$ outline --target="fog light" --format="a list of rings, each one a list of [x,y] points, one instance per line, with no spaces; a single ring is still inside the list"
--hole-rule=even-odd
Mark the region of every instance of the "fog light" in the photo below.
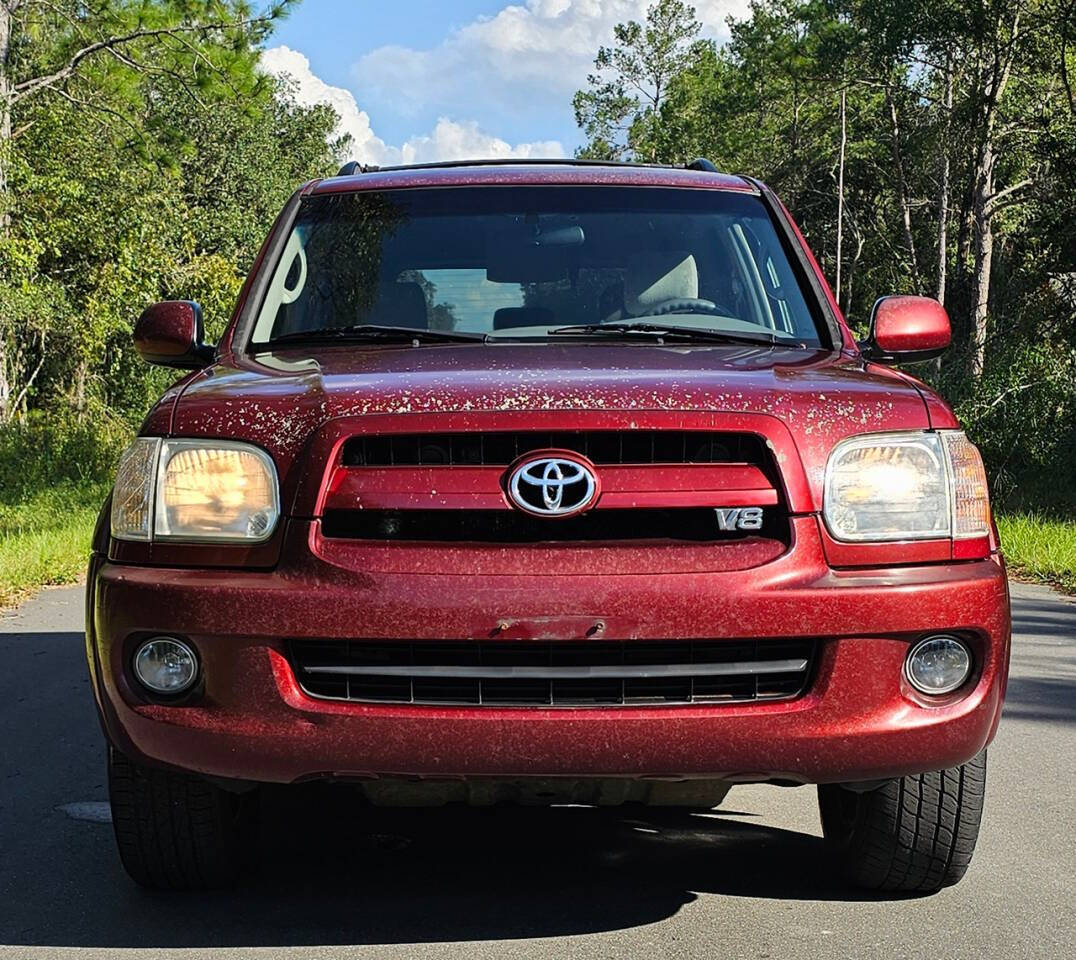
[[[940,635],[926,638],[915,645],[908,654],[905,666],[906,676],[913,687],[922,693],[935,696],[948,693],[960,687],[969,677],[972,667],[972,660],[970,652],[965,644],[954,636]]]
[[[189,689],[196,680],[198,672],[198,661],[192,649],[182,641],[166,637],[155,637],[141,644],[136,652],[134,660],[134,671],[139,681],[147,688],[155,693],[165,695],[176,695]]]

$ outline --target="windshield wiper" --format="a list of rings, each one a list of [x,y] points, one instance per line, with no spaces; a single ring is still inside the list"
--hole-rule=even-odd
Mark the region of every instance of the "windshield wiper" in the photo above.
[[[297,343],[322,343],[371,340],[386,342],[410,342],[427,343],[468,341],[473,342],[486,342],[489,336],[483,333],[415,328],[373,324],[358,324],[352,326],[291,332],[272,339],[266,346]]]
[[[625,337],[638,334],[658,338],[667,336],[716,342],[774,345],[800,347],[806,346],[801,341],[785,340],[770,333],[736,332],[705,328],[698,328],[647,322],[612,322],[559,327],[550,331],[548,336],[607,334]]]

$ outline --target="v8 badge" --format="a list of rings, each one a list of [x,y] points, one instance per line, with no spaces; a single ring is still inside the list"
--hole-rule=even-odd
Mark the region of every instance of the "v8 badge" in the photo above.
[[[716,512],[719,529],[723,531],[746,530],[761,530],[763,518],[763,509],[759,507],[738,507],[736,508],[716,508]]]

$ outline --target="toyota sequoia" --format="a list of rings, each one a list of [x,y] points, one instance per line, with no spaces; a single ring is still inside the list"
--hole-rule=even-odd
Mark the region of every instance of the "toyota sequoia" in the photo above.
[[[987,751],[1001,714],[1009,658],[1010,602],[981,459],[946,402],[902,366],[938,356],[950,342],[949,317],[937,301],[908,295],[878,299],[865,341],[856,342],[795,222],[766,185],[699,161],[680,167],[524,161],[371,168],[350,164],[338,176],[302,185],[273,224],[219,343],[206,343],[199,305],[179,300],[149,306],[134,325],[134,346],[146,361],[186,371],[161,397],[124,455],[95,533],[87,587],[89,670],[107,745],[113,823],[123,866],[139,883],[173,889],[229,883],[243,862],[245,824],[262,785],[326,779],[354,791],[356,806],[518,803],[647,804],[709,810],[737,783],[815,786],[826,844],[849,883],[889,891],[931,891],[960,880],[971,859],[982,813]]]

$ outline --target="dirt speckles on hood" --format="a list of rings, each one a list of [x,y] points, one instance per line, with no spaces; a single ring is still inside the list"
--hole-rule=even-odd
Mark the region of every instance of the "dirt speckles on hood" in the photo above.
[[[312,432],[330,419],[376,415],[506,413],[517,430],[528,412],[631,412],[680,411],[766,414],[784,422],[793,433],[809,473],[819,476],[832,444],[847,434],[929,427],[927,408],[915,385],[887,369],[865,369],[858,360],[823,351],[717,346],[690,348],[647,345],[561,344],[513,344],[359,349],[337,348],[245,358],[213,367],[186,387],[176,404],[173,429],[179,435],[208,435],[250,440],[269,449],[283,467],[303,448]]]

